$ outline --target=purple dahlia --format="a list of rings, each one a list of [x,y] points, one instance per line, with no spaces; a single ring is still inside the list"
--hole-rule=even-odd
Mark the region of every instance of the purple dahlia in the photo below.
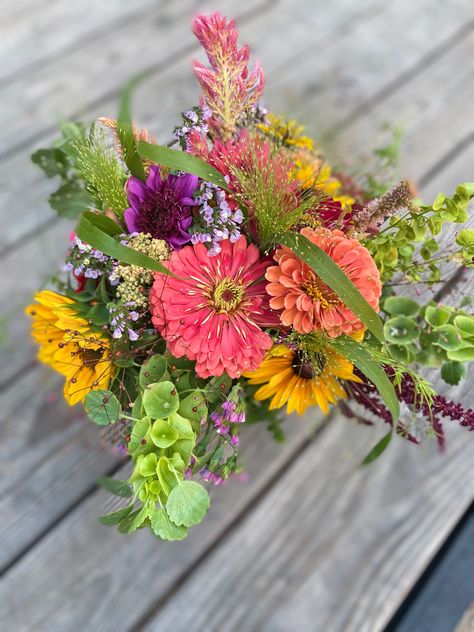
[[[126,186],[130,206],[124,213],[125,222],[129,232],[149,233],[153,238],[164,240],[172,249],[178,249],[191,240],[191,235],[187,232],[192,222],[192,207],[197,205],[192,196],[198,184],[198,177],[190,174],[180,175],[168,175],[167,179],[162,179],[159,166],[151,166],[145,182],[130,176]]]

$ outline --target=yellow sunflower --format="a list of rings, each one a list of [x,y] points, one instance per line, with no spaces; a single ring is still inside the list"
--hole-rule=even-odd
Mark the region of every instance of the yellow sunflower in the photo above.
[[[297,121],[276,116],[270,112],[266,117],[266,122],[257,124],[257,128],[276,143],[283,146],[293,148],[305,148],[309,150],[313,150],[313,143],[312,139],[304,135],[304,127],[300,125]]]
[[[33,318],[32,336],[39,345],[38,359],[66,377],[64,396],[69,405],[73,405],[80,401],[84,402],[86,395],[92,390],[107,389],[114,372],[114,368],[110,358],[110,339],[101,332],[97,333],[92,330],[86,320],[78,315],[74,309],[76,303],[71,299],[49,290],[44,290],[35,295],[35,302],[26,308],[26,313]]]
[[[304,414],[307,407],[317,405],[327,414],[330,404],[334,404],[338,398],[345,398],[346,394],[339,380],[344,380],[356,382],[362,382],[353,372],[354,366],[342,356],[338,354],[330,347],[325,347],[324,353],[317,353],[317,364],[304,361],[300,352],[281,344],[273,347],[262,362],[256,371],[243,374],[252,385],[263,384],[254,395],[255,399],[260,401],[272,398],[269,408],[274,409],[279,408],[287,404],[287,410],[289,414],[295,411],[300,415]]]

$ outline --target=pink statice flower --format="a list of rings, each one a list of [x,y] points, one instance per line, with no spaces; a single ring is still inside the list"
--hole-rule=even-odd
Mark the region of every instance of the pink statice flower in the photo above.
[[[174,357],[185,357],[196,362],[196,372],[202,379],[227,373],[231,378],[239,378],[243,372],[256,369],[272,344],[272,338],[261,328],[279,326],[279,317],[270,309],[265,288],[264,273],[270,262],[269,257],[261,258],[256,245],[247,245],[245,237],[241,236],[235,243],[227,240],[221,242],[221,253],[210,258],[207,249],[201,242],[172,253],[169,261],[165,264],[176,277],[157,272],[150,294],[150,307],[153,324],[167,342],[167,348]]]
[[[238,47],[238,33],[234,22],[216,12],[208,16],[198,14],[193,23],[193,32],[205,50],[210,66],[210,68],[198,62],[193,62],[194,71],[202,88],[202,101],[212,110],[212,116],[208,122],[218,136],[227,139],[233,135],[239,122],[250,109],[256,105],[262,95],[264,87],[264,75],[260,64],[255,64],[253,70],[249,72],[249,46]]]

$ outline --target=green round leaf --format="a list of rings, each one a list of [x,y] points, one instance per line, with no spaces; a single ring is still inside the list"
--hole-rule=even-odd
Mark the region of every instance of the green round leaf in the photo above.
[[[398,296],[392,296],[385,300],[383,308],[385,312],[393,316],[403,315],[408,317],[417,315],[421,307],[420,306],[417,301],[406,297]]]
[[[134,422],[133,427],[131,433],[130,440],[128,444],[128,450],[130,454],[134,453],[142,447],[142,441],[145,437],[151,426],[151,421],[149,417],[143,417],[143,418]]]
[[[164,508],[161,508],[156,511],[151,521],[151,526],[153,531],[156,535],[164,540],[173,541],[183,540],[187,535],[187,529],[183,526],[179,526],[170,521],[169,517]]]
[[[400,345],[405,345],[410,343],[418,337],[418,330],[415,321],[405,316],[397,316],[390,319],[384,324],[384,331],[385,339],[390,343]]]
[[[445,325],[448,321],[451,315],[451,311],[445,307],[438,307],[430,305],[426,308],[424,317],[427,323],[435,327]]]
[[[139,384],[144,390],[148,385],[159,382],[164,378],[170,377],[167,371],[167,364],[166,359],[162,356],[156,355],[148,359],[141,367],[139,377]]]
[[[442,365],[441,370],[441,375],[444,381],[452,385],[457,385],[460,381],[466,374],[466,369],[464,365],[459,362],[451,361]]]
[[[454,318],[454,323],[455,327],[459,330],[463,338],[470,338],[474,337],[474,316],[459,315]]]
[[[390,356],[399,362],[405,363],[409,363],[414,360],[414,355],[409,345],[405,346],[393,344],[388,344],[387,349],[389,352]]]
[[[208,414],[208,410],[203,391],[197,389],[182,400],[179,407],[178,411],[180,415],[197,424],[200,424],[201,420],[207,418]]]
[[[175,474],[171,468],[173,467],[168,458],[164,456],[159,458],[156,470],[160,484],[165,495],[169,495],[170,491],[178,484],[178,480]]]
[[[210,498],[206,489],[195,481],[188,480],[181,482],[171,490],[166,505],[166,510],[170,520],[179,526],[189,527],[202,521],[210,505]]]
[[[157,447],[165,449],[169,447],[176,442],[178,436],[178,432],[171,426],[169,422],[160,419],[155,421],[152,427],[150,432],[150,436],[153,442]]]
[[[474,346],[468,345],[464,345],[459,348],[447,351],[447,355],[450,360],[462,362],[469,362],[474,360]]]
[[[142,457],[139,462],[138,467],[140,475],[144,477],[156,476],[157,464],[157,458],[155,453],[151,453]]]
[[[173,383],[168,381],[151,384],[145,390],[143,394],[143,406],[147,415],[154,419],[164,419],[176,412],[179,406],[179,397],[176,389]]]
[[[434,339],[433,344],[438,346],[447,351],[451,350],[455,350],[461,347],[462,343],[462,339],[457,329],[452,325],[447,324],[442,326],[438,327],[433,330],[433,336],[435,336],[435,341]]]
[[[95,423],[99,425],[107,425],[115,423],[119,418],[121,414],[121,407],[119,401],[113,393],[107,390],[95,390],[89,392],[86,397],[85,404],[85,410],[89,418]]]

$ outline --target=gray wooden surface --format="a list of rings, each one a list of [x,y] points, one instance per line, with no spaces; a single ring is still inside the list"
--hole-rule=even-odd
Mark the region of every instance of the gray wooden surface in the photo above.
[[[67,409],[61,399],[60,380],[35,363],[27,322],[19,311],[61,261],[70,225],[53,217],[45,200],[52,186],[28,161],[33,148],[52,141],[58,121],[73,116],[114,115],[122,83],[140,70],[149,69],[150,77],[136,93],[135,110],[139,121],[166,142],[181,110],[196,102],[198,92],[190,67],[190,57],[200,55],[190,32],[191,15],[200,10],[217,9],[239,18],[242,41],[248,41],[267,72],[267,106],[299,117],[339,164],[364,171],[371,150],[382,140],[384,124],[392,120],[405,128],[400,174],[417,180],[426,199],[474,176],[474,8],[471,0],[357,0],[213,0],[205,3],[197,0],[86,0],[82,2],[21,0],[0,6],[0,164],[0,255],[2,270],[0,286],[0,517],[0,629],[23,631],[141,630],[257,630],[378,631],[384,628],[474,498],[474,436],[451,424],[447,453],[439,455],[434,444],[418,448],[397,440],[381,461],[366,469],[357,468],[361,458],[384,429],[362,428],[336,416],[326,423],[316,413],[286,421],[288,440],[284,446],[274,444],[263,428],[246,428],[243,450],[250,474],[249,482],[215,490],[210,515],[184,544],[165,544],[142,532],[125,538],[97,523],[97,515],[112,501],[94,485],[98,476],[121,469],[121,461],[97,444],[97,433],[76,409]],[[449,392],[473,404],[469,382]]]

